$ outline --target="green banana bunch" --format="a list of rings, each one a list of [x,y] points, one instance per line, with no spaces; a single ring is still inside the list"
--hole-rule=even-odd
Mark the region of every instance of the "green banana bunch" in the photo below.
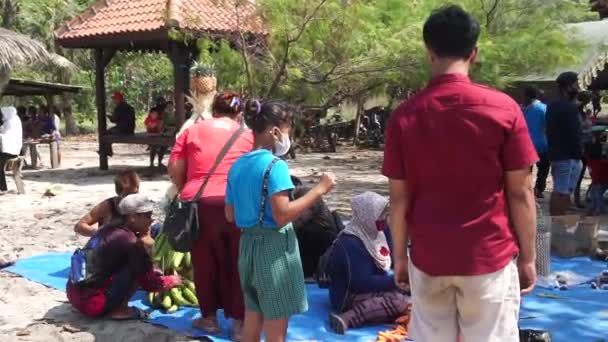
[[[153,250],[153,259],[156,265],[161,269],[164,274],[171,275],[179,274],[183,280],[183,286],[174,288],[168,291],[148,293],[147,299],[151,307],[164,310],[167,313],[175,313],[181,306],[197,307],[199,304],[196,295],[195,285],[192,280],[193,279],[192,258],[191,253],[184,253],[173,250],[165,234],[161,232],[156,238]]]
[[[154,256],[153,257],[154,261],[158,267],[160,267],[163,272],[170,274],[174,274],[180,271],[185,271],[184,275],[188,275],[188,270],[192,269],[192,258],[190,253],[184,253],[173,250],[164,233],[161,233],[156,237],[153,252]]]
[[[149,292],[147,299],[150,306],[157,309],[162,309],[169,313],[177,311],[181,306],[192,307],[198,307],[199,303],[197,299],[194,291],[187,286],[173,288],[169,291],[159,292]]]

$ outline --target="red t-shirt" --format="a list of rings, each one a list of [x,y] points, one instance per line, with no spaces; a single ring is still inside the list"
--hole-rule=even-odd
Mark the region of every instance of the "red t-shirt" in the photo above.
[[[162,117],[158,114],[155,119],[149,114],[146,118],[144,122],[144,123],[146,127],[146,131],[149,133],[160,133],[160,130],[162,121]]]
[[[203,120],[187,129],[177,140],[171,153],[170,161],[186,160],[187,180],[179,198],[186,200],[193,198],[213,165],[218,154],[235,131],[240,128],[240,124],[231,119],[217,119]],[[228,172],[233,163],[242,155],[249,152],[253,149],[253,136],[250,130],[246,130],[234,144],[209,180],[204,192],[203,197],[225,196]]]
[[[431,276],[476,275],[493,273],[505,267],[519,251],[510,222],[504,190],[504,172],[528,168],[536,162],[538,157],[530,138],[523,115],[518,105],[508,96],[495,90],[473,83],[466,75],[448,74],[432,79],[427,88],[396,109],[388,125],[382,173],[390,179],[407,180],[411,198],[406,218],[408,232],[411,240],[411,259],[415,266]]]

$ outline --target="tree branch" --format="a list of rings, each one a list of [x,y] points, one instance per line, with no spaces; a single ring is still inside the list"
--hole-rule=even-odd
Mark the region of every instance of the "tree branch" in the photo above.
[[[350,98],[361,97],[366,93],[384,84],[384,81],[378,81],[369,85],[351,92],[339,91],[335,94],[329,99],[320,107],[326,110],[339,104],[345,100]]]
[[[296,35],[292,38],[286,37],[284,49],[281,61],[279,65],[279,68],[272,82],[267,94],[267,97],[269,97],[275,92],[279,85],[285,73],[289,60],[289,56],[291,45],[299,40],[302,36],[306,30],[309,24],[327,1],[328,0],[321,0],[316,6],[310,14],[306,16]]]
[[[242,46],[240,50],[241,50],[241,54],[244,64],[247,82],[247,90],[251,95],[253,91],[253,85],[250,65],[249,62],[249,57],[247,51],[247,43],[241,24],[241,17],[239,9],[239,3],[235,1],[235,12],[236,16],[237,28],[240,38]]]

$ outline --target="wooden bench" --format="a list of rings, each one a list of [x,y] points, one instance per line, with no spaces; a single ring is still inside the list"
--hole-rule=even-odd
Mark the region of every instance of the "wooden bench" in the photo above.
[[[39,155],[37,145],[44,144],[49,144],[50,159],[51,163],[51,168],[54,169],[58,167],[60,162],[58,147],[57,141],[53,139],[40,139],[38,140],[27,140],[23,142],[24,146],[27,146],[29,149],[31,160],[31,167],[35,169],[38,167],[38,163]]]
[[[155,145],[169,147],[173,146],[175,142],[175,135],[150,134],[144,133],[137,133],[132,135],[111,135],[107,134],[101,136],[101,143],[106,144],[123,144],[146,145]]]
[[[22,174],[22,170],[25,164],[25,158],[20,156],[15,158],[14,158],[7,161],[5,166],[5,170],[8,170],[12,172],[12,176],[16,185],[18,194],[25,194],[25,188]]]

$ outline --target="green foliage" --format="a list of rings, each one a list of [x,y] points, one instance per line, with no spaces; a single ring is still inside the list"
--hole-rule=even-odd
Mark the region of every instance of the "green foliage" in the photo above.
[[[345,100],[359,100],[382,94],[396,97],[404,90],[422,87],[430,75],[422,37],[422,26],[432,10],[446,4],[443,0],[260,0],[256,2],[269,33],[264,39],[255,39],[242,32],[226,39],[200,38],[196,44],[201,51],[200,62],[204,65],[214,65],[219,89],[233,89],[252,96],[284,98],[296,103],[310,105],[334,106]],[[472,75],[478,81],[502,88],[520,76],[576,62],[583,43],[573,43],[567,39],[565,23],[596,19],[596,14],[589,11],[586,3],[567,0],[454,0],[475,15],[482,27],[479,62]],[[83,122],[94,116],[94,63],[90,51],[62,49],[53,42],[53,30],[82,11],[95,0],[9,0],[17,5],[16,17],[1,21],[11,23],[11,29],[28,34],[44,43],[50,50],[65,56],[79,66],[79,71],[70,75],[54,70],[25,69],[16,71],[16,76],[56,82],[68,82],[85,86],[88,90],[81,96],[74,97],[76,119]],[[118,53],[109,65],[106,82],[108,92],[121,89],[140,115],[145,113],[153,98],[172,89],[172,65],[163,54]],[[170,30],[169,35],[176,42],[192,41],[194,35],[186,31]],[[235,15],[239,14],[239,6],[232,6]],[[202,75],[210,72],[204,69],[197,69]]]
[[[414,89],[423,86],[430,74],[426,59],[426,50],[422,41],[422,26],[430,13],[447,2],[440,0],[410,1],[397,0],[355,1],[333,0],[260,0],[258,6],[270,32],[264,43],[243,52],[230,50],[205,56],[207,61],[221,66],[229,59],[231,65],[238,67],[237,58],[242,57],[240,72],[220,75],[219,80],[221,84],[240,84],[248,82],[248,92],[260,97],[281,97],[304,104],[332,106],[343,100],[367,97],[399,89]],[[576,62],[581,44],[574,44],[568,39],[564,24],[594,18],[586,6],[567,0],[464,0],[455,2],[473,13],[480,22],[483,32],[480,41],[480,62],[473,71],[473,77],[478,81],[503,89],[517,77]],[[249,65],[250,77],[247,81],[245,65]]]
[[[199,63],[201,62],[195,61],[193,65],[190,69],[190,73],[191,77],[210,77],[215,75],[215,69],[213,65],[214,64]]]

